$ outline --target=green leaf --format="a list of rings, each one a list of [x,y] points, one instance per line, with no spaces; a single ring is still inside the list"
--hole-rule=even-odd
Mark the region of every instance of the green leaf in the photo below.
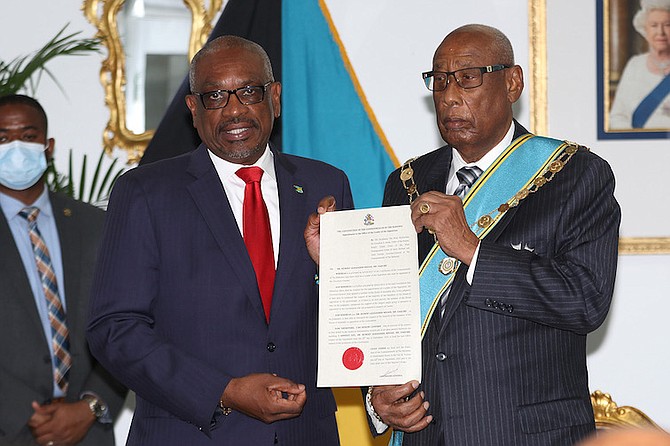
[[[112,181],[112,175],[114,171],[114,168],[118,160],[115,158],[107,169],[100,185],[96,198],[96,202],[100,202],[108,199],[109,195],[111,191],[111,187],[119,172],[122,173],[125,169],[120,169],[117,174]]]
[[[80,183],[78,191],[79,191],[77,198],[78,200],[83,201],[84,201],[86,182],[87,159],[87,155],[85,154],[84,153],[82,163],[80,179]]]
[[[73,170],[72,163],[72,151],[71,148],[69,152],[68,169],[68,182],[66,191],[67,195],[73,198],[74,198]]]
[[[56,171],[53,159],[48,160],[46,175],[46,181],[47,187],[51,190],[55,192],[66,192],[66,185],[67,177],[63,175]]]
[[[31,56],[27,55],[17,57],[8,63],[0,60],[0,95],[15,94],[23,89],[28,90],[29,94],[34,96],[41,77],[44,72],[55,81],[56,85],[62,90],[62,86],[58,83],[51,72],[45,68],[45,64],[57,56],[83,55],[92,52],[98,52],[100,47],[100,40],[95,38],[88,38],[80,39],[76,38],[82,31],[64,35],[65,29],[69,25],[65,25],[53,38]]]
[[[104,155],[104,151],[102,151],[98,159],[94,173],[89,193],[88,200],[89,203],[92,202],[96,189],[97,184]]]
[[[75,191],[74,186],[76,179],[73,170],[73,154],[70,148],[68,163],[68,175],[64,175],[56,171],[55,166],[52,160],[48,163],[47,172],[47,185],[51,191],[64,193],[73,198],[101,207],[105,208],[112,188],[117,178],[126,171],[125,167],[117,167],[118,159],[114,157],[109,164],[105,168],[106,160],[105,152],[101,150],[91,182],[90,188],[86,188],[87,160],[87,155],[83,154],[82,165],[79,181],[79,189]]]

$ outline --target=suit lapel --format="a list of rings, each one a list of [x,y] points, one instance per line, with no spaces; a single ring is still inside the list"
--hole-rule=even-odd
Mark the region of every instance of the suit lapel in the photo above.
[[[210,159],[206,147],[202,145],[191,154],[188,172],[196,178],[187,188],[207,225],[233,271],[237,276],[241,285],[260,317],[265,318],[253,267],[235,219],[219,177]]]
[[[439,336],[442,336],[442,332],[450,320],[461,303],[469,288],[466,278],[467,266],[462,264],[458,270],[450,288],[445,309],[445,312],[439,323]]]
[[[446,185],[452,158],[452,148],[449,146],[443,146],[436,154],[436,158],[432,162],[430,167],[427,171],[424,178],[419,180],[421,182],[425,182],[425,190],[419,189],[420,193],[431,191],[438,191],[444,193],[446,189]]]
[[[76,288],[76,284],[80,283],[79,277],[81,273],[80,265],[82,248],[79,234],[79,230],[75,225],[77,220],[71,218],[73,211],[62,198],[54,194],[50,194],[50,199],[58,232],[61,251],[64,283],[60,291],[61,299],[65,299],[67,314],[67,321],[70,331],[78,331],[77,323],[86,319],[86,317],[78,314],[79,308],[78,304],[81,290]]]
[[[415,180],[420,194],[429,191],[436,191],[444,193],[446,189],[446,185],[452,158],[452,150],[450,146],[445,146],[436,152],[436,158],[430,161],[430,167],[426,171],[425,175],[418,176]],[[419,253],[421,259],[425,259],[435,243],[434,237],[425,230],[419,234]]]
[[[0,274],[4,288],[2,295],[13,296],[25,310],[34,326],[36,330],[42,331],[43,329],[35,303],[34,297],[24,268],[23,263],[7,221],[3,213],[0,210],[0,245],[2,248],[2,255],[0,255]]]
[[[283,303],[282,296],[287,295],[290,284],[290,278],[293,270],[300,261],[299,249],[304,243],[303,232],[306,222],[305,216],[307,212],[305,208],[310,191],[304,188],[299,194],[294,186],[304,186],[296,174],[296,166],[286,157],[280,153],[273,151],[274,155],[280,206],[280,245],[278,263],[272,305],[272,314]]]

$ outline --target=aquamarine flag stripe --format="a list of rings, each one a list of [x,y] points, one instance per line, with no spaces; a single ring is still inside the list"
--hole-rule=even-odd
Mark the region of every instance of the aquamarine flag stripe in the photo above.
[[[345,171],[350,180],[357,208],[380,206],[382,200],[384,184],[388,175],[395,167],[390,155],[373,124],[373,118],[368,113],[343,60],[336,36],[331,31],[328,19],[317,0],[282,0],[282,102],[283,148],[284,152],[318,159],[334,165]]]

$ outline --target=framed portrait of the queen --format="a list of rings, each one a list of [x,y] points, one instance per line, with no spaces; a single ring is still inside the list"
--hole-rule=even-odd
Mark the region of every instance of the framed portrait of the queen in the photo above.
[[[670,138],[670,0],[597,0],[598,98],[598,139],[657,139]]]

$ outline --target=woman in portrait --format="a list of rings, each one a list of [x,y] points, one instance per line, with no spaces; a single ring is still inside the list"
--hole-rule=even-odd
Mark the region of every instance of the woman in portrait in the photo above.
[[[641,8],[633,18],[634,29],[644,37],[648,45],[648,52],[631,57],[623,70],[610,113],[610,129],[670,129],[670,0],[641,0]]]

